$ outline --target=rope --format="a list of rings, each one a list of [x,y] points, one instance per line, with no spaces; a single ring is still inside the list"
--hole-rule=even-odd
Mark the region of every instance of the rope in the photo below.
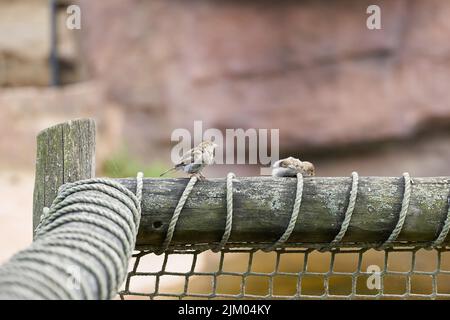
[[[140,214],[141,212],[142,195],[143,191],[143,178],[144,176],[143,172],[139,172],[137,173],[136,182],[136,200],[138,203],[137,208],[139,212]]]
[[[341,243],[349,227],[355,207],[358,193],[359,176],[357,172],[352,172],[352,182],[348,205],[344,215],[344,219],[338,233],[327,247],[317,247],[319,251],[331,250]],[[284,245],[291,235],[297,222],[303,194],[303,176],[297,173],[297,187],[296,196],[293,209],[290,220],[286,229],[282,236],[274,243],[269,246],[257,246],[253,243],[254,248],[259,248],[266,252],[275,250]],[[401,232],[408,212],[411,195],[411,186],[412,182],[409,173],[405,172],[403,175],[405,185],[404,190],[399,218],[395,227],[386,241],[375,248],[382,251],[393,244]],[[232,172],[227,175],[226,195],[227,203],[227,214],[224,233],[218,245],[213,247],[212,251],[217,252],[223,249],[227,243],[231,234],[233,215],[233,190],[232,181],[235,176]],[[178,203],[170,222],[167,234],[162,246],[156,253],[161,254],[167,250],[171,242],[177,221],[186,201],[196,182],[197,178],[194,175],[191,179],[185,189]],[[450,197],[449,200],[449,207],[446,219],[439,235],[436,240],[432,242],[431,246],[435,247],[441,245],[450,231]],[[206,245],[194,246],[191,248],[212,248],[207,243]],[[177,250],[178,246],[174,245],[174,250]],[[238,247],[240,244],[233,244]]]
[[[350,224],[350,223],[356,202],[357,197],[359,177],[357,172],[352,172],[352,183],[350,193],[349,203],[346,210],[345,214],[344,219],[341,225],[340,231],[330,243],[329,245],[319,250],[319,251],[323,251],[330,250],[334,247],[341,242],[345,235]]]
[[[18,253],[0,268],[0,297],[18,299],[109,299],[115,296],[126,275],[128,263],[134,248],[141,214],[141,205],[143,185],[143,173],[138,173],[136,180],[136,190],[135,194],[113,180],[97,178],[70,183],[61,187],[50,208],[44,208],[40,223],[37,227],[35,241],[26,249]]]
[[[289,238],[293,231],[297,221],[301,204],[303,191],[303,177],[301,173],[297,173],[297,187],[296,196],[293,209],[289,223],[285,231],[281,237],[277,241],[268,247],[261,249],[265,252],[271,251],[279,247],[285,243]]]
[[[450,197],[448,197],[447,200],[448,207],[446,219],[442,228],[437,238],[431,244],[431,248],[434,247],[440,247],[446,238],[450,230]]]
[[[184,190],[181,196],[170,221],[167,233],[164,241],[160,249],[155,251],[157,255],[164,253],[169,248],[174,232],[178,220],[185,203],[197,181],[197,177],[193,176]],[[288,225],[282,236],[271,246],[261,249],[264,251],[271,251],[285,243],[291,235],[296,224],[300,209],[303,191],[303,176],[299,173],[297,176],[297,188],[296,197],[292,214]],[[232,172],[227,175],[226,191],[227,213],[225,228],[224,233],[218,245],[212,249],[213,252],[217,252],[223,249],[228,241],[231,233],[233,213],[233,189],[232,181],[235,176]]]
[[[221,240],[217,247],[213,248],[212,250],[213,252],[217,252],[224,248],[230,236],[232,227],[233,209],[233,180],[235,177],[234,173],[228,173],[227,177],[226,186],[226,197],[227,215],[226,219],[225,230]]]
[[[349,227],[357,199],[358,192],[359,176],[357,172],[352,172],[352,183],[350,193],[349,201],[340,230],[328,246],[318,248],[319,251],[331,250],[342,241]],[[287,241],[292,233],[298,219],[299,211],[301,205],[303,190],[303,176],[297,173],[297,191],[292,214],[290,220],[286,229],[282,236],[273,244],[267,247],[262,246],[261,249],[266,252],[272,251],[281,246]],[[381,251],[391,245],[397,238],[402,230],[409,206],[411,194],[411,179],[409,173],[405,172],[403,175],[405,183],[405,187],[398,222],[389,237],[382,245],[376,248]],[[223,249],[227,243],[231,234],[233,215],[233,186],[232,181],[235,177],[234,173],[228,173],[226,185],[226,197],[227,213],[224,233],[218,245],[213,247],[212,251],[217,252]],[[169,248],[179,216],[198,178],[193,175],[180,198],[170,222],[166,237],[161,248],[156,253],[161,254]],[[431,247],[435,247],[441,245],[447,236],[450,230],[450,196],[449,198],[449,206],[446,219],[439,235],[436,240],[431,243]],[[140,197],[143,195],[141,191]]]
[[[198,179],[195,175],[192,176],[184,190],[181,196],[170,221],[166,236],[164,240],[160,250],[154,252],[159,255],[165,252],[168,248],[170,244],[173,237],[174,231],[178,220],[185,203]]]
[[[403,173],[405,187],[404,188],[404,192],[398,221],[396,225],[388,239],[380,246],[375,249],[379,250],[383,250],[392,245],[392,243],[396,240],[402,229],[409,207],[411,192],[411,178],[408,172]]]

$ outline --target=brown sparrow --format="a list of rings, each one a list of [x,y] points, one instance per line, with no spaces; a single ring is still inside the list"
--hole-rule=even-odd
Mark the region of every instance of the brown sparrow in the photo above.
[[[197,146],[192,149],[188,150],[182,157],[180,161],[172,168],[162,173],[160,176],[162,176],[169,172],[174,171],[183,171],[189,174],[194,175],[202,179],[206,178],[200,172],[208,165],[213,164],[214,160],[214,151],[217,146],[218,145],[208,140],[202,142]]]
[[[272,171],[272,176],[277,177],[295,177],[299,173],[305,176],[315,176],[315,170],[314,165],[310,162],[306,161],[302,161],[296,158],[289,157],[284,159],[279,160],[274,163]]]

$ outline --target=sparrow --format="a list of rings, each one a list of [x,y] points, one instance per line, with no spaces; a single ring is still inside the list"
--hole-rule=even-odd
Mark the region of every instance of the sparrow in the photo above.
[[[272,171],[272,176],[277,177],[295,177],[299,173],[305,176],[315,176],[315,170],[314,165],[310,162],[306,161],[302,161],[293,157],[289,157],[284,159],[279,160],[274,163]]]
[[[205,179],[201,172],[207,165],[213,164],[214,160],[214,153],[216,146],[218,145],[208,140],[202,142],[197,146],[189,150],[184,154],[179,162],[172,168],[162,173],[160,176],[162,176],[172,171],[183,171],[189,174],[194,175],[201,179]]]

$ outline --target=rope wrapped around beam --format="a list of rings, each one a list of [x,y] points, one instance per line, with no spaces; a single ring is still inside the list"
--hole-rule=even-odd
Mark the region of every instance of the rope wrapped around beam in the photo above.
[[[16,254],[0,268],[0,299],[110,299],[115,296],[126,275],[130,257],[134,248],[141,215],[142,182],[143,174],[138,173],[135,194],[117,182],[109,179],[90,179],[63,185],[51,207],[45,211],[37,228],[35,240],[28,248]]]

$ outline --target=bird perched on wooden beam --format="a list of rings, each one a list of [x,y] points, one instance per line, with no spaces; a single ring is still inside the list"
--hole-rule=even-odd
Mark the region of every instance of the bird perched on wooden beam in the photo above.
[[[189,150],[184,154],[179,162],[172,168],[162,173],[160,176],[162,176],[172,171],[182,171],[192,175],[194,175],[203,180],[205,178],[201,172],[206,166],[213,164],[214,160],[214,153],[216,146],[218,145],[208,140],[202,142],[197,146]]]
[[[293,157],[289,157],[284,159],[279,160],[274,163],[272,171],[272,176],[277,177],[294,177],[298,174],[296,173],[300,173],[304,176],[315,176],[315,169],[314,165],[310,162],[306,161],[302,161]]]

